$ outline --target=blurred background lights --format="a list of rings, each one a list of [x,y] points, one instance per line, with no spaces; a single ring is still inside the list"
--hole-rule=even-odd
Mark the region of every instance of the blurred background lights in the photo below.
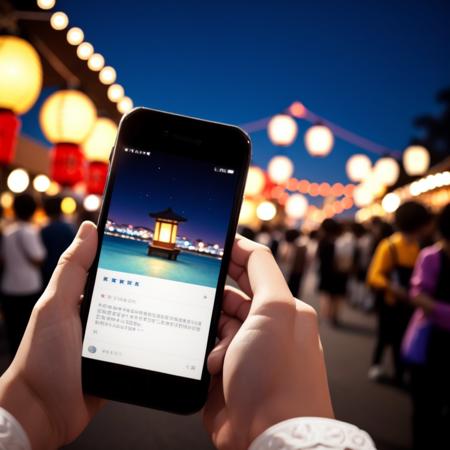
[[[256,217],[256,205],[254,201],[248,199],[244,199],[244,200],[241,207],[239,218],[239,223],[242,225],[250,225],[255,221]]]
[[[61,204],[61,210],[64,214],[69,215],[73,214],[76,210],[77,208],[77,204],[74,198],[67,196],[62,199]]]
[[[94,51],[93,45],[88,42],[82,42],[77,48],[77,56],[82,60],[88,60],[93,53]]]
[[[425,173],[428,169],[430,164],[430,155],[428,151],[425,147],[417,145],[413,145],[406,148],[403,154],[403,165],[405,170],[408,175],[413,176],[421,175]]]
[[[101,199],[99,196],[91,194],[86,196],[83,202],[83,206],[86,210],[91,212],[96,211],[100,208],[101,203]]]
[[[373,201],[374,197],[372,193],[367,187],[363,185],[359,185],[354,189],[353,194],[354,202],[357,207],[363,207],[368,205]]]
[[[262,169],[252,165],[249,169],[246,181],[245,188],[245,195],[254,196],[260,194],[263,190],[265,186],[265,175]]]
[[[292,162],[288,157],[284,156],[274,156],[270,161],[268,165],[268,171],[269,177],[274,183],[281,184],[287,182],[292,175],[294,171],[294,166]]]
[[[68,30],[67,35],[67,40],[69,44],[74,45],[78,45],[82,43],[84,38],[84,34],[80,27],[73,27]]]
[[[20,193],[25,191],[29,185],[30,180],[27,172],[23,169],[14,169],[9,175],[7,179],[7,185],[10,190],[15,193]]]
[[[61,190],[60,186],[57,182],[51,181],[51,182],[47,190],[46,189],[46,194],[50,196],[54,196],[59,194]]]
[[[371,161],[369,157],[363,154],[355,154],[349,158],[346,164],[346,172],[348,177],[351,181],[358,182],[364,180],[370,173],[372,169],[372,165]]]
[[[381,157],[376,163],[373,170],[373,174],[377,180],[387,186],[391,186],[397,182],[400,172],[399,164],[394,158],[390,157]]]
[[[68,16],[63,12],[58,11],[60,12],[57,12],[53,13],[50,19],[50,23],[53,29],[57,30],[61,30],[65,29],[68,25],[69,21]]]
[[[49,178],[45,175],[41,174],[35,177],[33,181],[33,186],[36,191],[41,192],[46,192],[49,188],[51,183]]]
[[[262,201],[258,206],[256,210],[257,217],[261,220],[264,221],[268,221],[272,220],[275,216],[277,211],[275,204],[269,201]]]
[[[105,62],[104,58],[101,54],[97,53],[94,53],[89,57],[88,62],[88,67],[93,71],[100,71],[104,66]]]
[[[130,111],[133,107],[133,103],[131,99],[132,98],[125,96],[127,97],[124,97],[118,102],[117,107],[118,111],[123,114],[125,114]]]
[[[291,116],[284,114],[280,114],[273,117],[270,121],[268,125],[268,135],[271,141],[274,145],[283,146],[287,146],[291,145],[294,141],[297,135],[298,131],[298,127],[296,122]]]
[[[114,83],[116,79],[116,72],[114,68],[110,66],[106,66],[100,71],[99,78],[102,84],[108,85]]]
[[[400,197],[395,193],[389,193],[384,196],[384,197],[382,201],[382,206],[384,210],[388,213],[392,213],[396,211],[400,205],[401,201]]]
[[[36,4],[37,2],[38,7],[44,10],[48,10],[53,8],[55,5],[56,1],[54,0],[37,0]]]
[[[108,87],[107,95],[109,100],[113,102],[117,102],[123,98],[124,96],[124,88],[119,84],[115,83]]]
[[[333,147],[334,143],[334,138],[332,133],[330,129],[323,125],[314,125],[308,129],[304,136],[305,144],[307,150],[312,156],[321,157],[327,156],[331,151]]]
[[[285,211],[287,215],[291,218],[296,219],[300,219],[304,217],[307,211],[308,207],[308,202],[305,196],[301,194],[292,194],[287,200],[285,206]]]
[[[5,209],[11,208],[13,204],[14,200],[14,196],[11,192],[5,191],[7,192],[3,192],[0,197],[0,205]]]

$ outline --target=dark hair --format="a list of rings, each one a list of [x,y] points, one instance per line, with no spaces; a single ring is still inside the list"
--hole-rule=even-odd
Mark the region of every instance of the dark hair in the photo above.
[[[331,236],[336,236],[340,234],[342,230],[342,227],[340,223],[333,219],[329,218],[326,218],[322,223],[320,228],[322,232],[326,235]]]
[[[52,218],[56,218],[60,216],[61,214],[61,206],[62,198],[58,196],[54,196],[56,197],[46,197],[43,201],[43,206],[44,210],[48,217]]]
[[[294,242],[299,238],[301,234],[299,230],[295,229],[287,229],[285,232],[285,238],[286,242],[290,243]]]
[[[356,223],[356,222],[352,224],[352,231],[355,236],[355,237],[359,238],[366,234],[367,230],[366,229],[361,223]]]
[[[431,222],[432,217],[428,209],[423,205],[415,201],[408,201],[399,206],[395,214],[395,224],[399,231],[406,233],[413,233],[418,231]]]
[[[13,208],[16,218],[25,221],[29,221],[32,217],[36,210],[37,204],[33,196],[25,193],[26,194],[20,194],[14,197]]]
[[[446,240],[450,240],[450,203],[443,207],[443,208],[439,214],[437,219],[438,223],[438,229],[442,237]]]

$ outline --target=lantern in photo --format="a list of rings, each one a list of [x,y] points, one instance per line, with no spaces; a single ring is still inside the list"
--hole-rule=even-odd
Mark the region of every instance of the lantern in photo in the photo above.
[[[297,135],[298,131],[298,127],[296,122],[291,116],[284,114],[280,114],[275,116],[269,121],[268,128],[268,135],[271,141],[274,145],[283,146],[290,146],[294,141]]]
[[[428,169],[430,164],[430,155],[428,151],[425,147],[418,145],[414,145],[407,147],[403,153],[403,165],[405,170],[408,175],[413,176],[423,175]]]
[[[356,154],[351,156],[348,160],[346,164],[346,172],[348,177],[351,181],[358,182],[363,180],[368,177],[371,172],[372,168],[372,164],[370,158],[363,154]]]
[[[276,207],[273,202],[267,201],[262,201],[258,206],[256,210],[257,217],[261,220],[264,221],[269,221],[273,219],[276,215],[277,211]]]
[[[362,184],[356,187],[353,192],[353,197],[355,205],[360,208],[363,207],[367,206],[373,202],[374,198],[374,197],[371,191],[367,187]]]
[[[76,90],[62,90],[56,92],[47,98],[41,109],[39,118],[42,131],[47,139],[54,144],[51,157],[51,179],[64,186],[72,186],[84,179],[84,157],[80,144],[85,141],[94,126],[97,117],[95,105],[85,94]]]
[[[288,217],[295,219],[300,219],[304,217],[308,209],[308,202],[305,196],[301,194],[292,194],[287,200],[285,206],[285,211]]]
[[[317,157],[323,157],[328,155],[331,151],[333,147],[334,143],[334,138],[333,134],[329,128],[323,125],[315,125],[310,127],[305,134],[304,141],[305,139],[305,146],[307,150],[312,156]]]
[[[288,157],[284,156],[274,156],[270,161],[268,165],[268,174],[271,181],[278,184],[282,184],[288,181],[292,175],[294,171],[294,166],[292,162]]]
[[[16,36],[0,36],[0,164],[6,165],[12,162],[14,155],[15,145],[20,126],[20,119],[16,116],[26,113],[36,102],[42,87],[42,65],[38,54],[31,44]]]
[[[250,166],[247,176],[244,193],[247,196],[255,196],[261,193],[264,189],[266,182],[266,178],[263,170],[256,166]]]
[[[376,163],[373,170],[373,173],[377,181],[387,186],[391,186],[397,182],[400,172],[399,164],[394,158],[390,157],[381,157]]]
[[[399,196],[395,193],[392,192],[385,195],[382,201],[382,206],[384,210],[388,213],[392,213],[396,211],[400,205],[401,204],[401,200]]]
[[[86,177],[86,189],[88,194],[102,195],[107,178],[110,153],[115,141],[117,130],[115,122],[110,119],[102,117],[97,119],[91,132],[86,140],[83,144],[83,149],[85,157],[88,162]]]

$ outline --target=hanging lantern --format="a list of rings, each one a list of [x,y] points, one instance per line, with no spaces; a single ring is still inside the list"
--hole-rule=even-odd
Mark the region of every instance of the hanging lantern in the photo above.
[[[371,161],[369,157],[363,154],[356,154],[351,156],[348,160],[346,164],[346,171],[348,178],[352,181],[356,182],[363,181],[370,174],[372,169],[372,165]]]
[[[110,152],[114,144],[117,132],[117,126],[113,120],[106,118],[98,118],[89,136],[83,144],[84,154],[88,162],[86,182],[86,187],[89,194],[102,195],[107,177]]]
[[[61,90],[48,97],[41,108],[39,119],[42,130],[46,138],[55,145],[52,151],[51,166],[51,179],[64,186],[72,186],[84,179],[84,158],[80,145],[86,138],[90,132],[96,120],[96,110],[92,101],[84,94],[76,90]]]
[[[13,160],[16,140],[20,127],[20,121],[17,116],[25,113],[31,108],[38,98],[42,85],[42,67],[38,53],[27,41],[15,36],[0,36],[0,164],[8,165]]]
[[[307,150],[312,156],[319,157],[323,157],[328,155],[331,151],[334,144],[334,138],[332,133],[330,129],[323,125],[315,125],[310,127],[305,134],[305,145]]]
[[[274,156],[270,161],[268,167],[268,173],[269,177],[274,183],[281,184],[287,182],[292,175],[294,171],[294,166],[292,162],[288,157],[284,156]]]
[[[262,169],[256,166],[251,166],[249,169],[245,186],[245,190],[244,192],[246,196],[254,196],[260,194],[263,190],[265,186],[266,182],[265,175]]]
[[[287,146],[291,145],[294,141],[297,135],[298,131],[298,127],[296,122],[291,116],[284,114],[280,114],[273,117],[270,121],[268,125],[268,135],[271,141],[274,145],[283,146]]]
[[[405,170],[408,175],[413,176],[423,175],[428,169],[430,164],[430,155],[428,151],[425,147],[418,145],[414,145],[407,147],[403,153],[403,165]]]
[[[294,219],[300,219],[304,217],[308,209],[308,202],[305,196],[301,194],[292,194],[287,200],[285,206],[285,211],[288,216]]]
[[[400,172],[399,165],[395,159],[391,157],[381,157],[376,163],[373,170],[373,173],[377,181],[387,186],[391,186],[397,182]]]

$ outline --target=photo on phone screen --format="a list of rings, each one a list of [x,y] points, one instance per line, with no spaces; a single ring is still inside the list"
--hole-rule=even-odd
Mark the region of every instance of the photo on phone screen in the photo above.
[[[218,280],[238,179],[235,169],[154,149],[122,147],[117,149],[117,168],[111,189],[110,205],[105,205],[107,218],[103,234],[100,238],[100,252],[82,350],[83,357],[197,380],[201,379]]]

